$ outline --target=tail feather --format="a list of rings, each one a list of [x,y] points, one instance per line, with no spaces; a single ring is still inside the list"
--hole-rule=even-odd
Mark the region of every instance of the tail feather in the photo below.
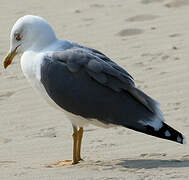
[[[160,105],[158,101],[157,103],[157,101],[153,99],[149,96],[137,88],[133,87],[129,87],[127,91],[136,99],[142,104],[150,111],[153,113],[158,114],[159,114]]]
[[[177,142],[178,143],[185,144],[186,142],[185,138],[182,134],[165,123],[164,120],[163,114],[160,108],[160,104],[156,101],[150,97],[140,90],[134,87],[128,89],[129,93],[139,102],[146,107],[149,112],[151,112],[152,113],[147,115],[148,118],[142,118],[144,119],[137,121],[143,126],[138,128],[136,127],[128,127],[134,130],[142,132],[146,134],[161,138]]]
[[[184,136],[185,135],[183,135],[179,132],[168,125],[166,123],[162,122],[163,124],[162,126],[158,131],[154,130],[154,128],[150,126],[149,125],[145,127],[144,133],[157,137],[169,140],[174,141],[181,144],[186,144],[186,140]]]

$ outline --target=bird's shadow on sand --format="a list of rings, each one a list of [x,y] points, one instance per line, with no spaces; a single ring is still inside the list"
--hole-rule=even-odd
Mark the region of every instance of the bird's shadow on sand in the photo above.
[[[103,160],[97,161],[90,160],[84,161],[80,164],[81,166],[79,167],[86,167],[86,165],[89,166],[101,167],[102,169],[107,170],[120,168],[125,169],[142,169],[161,168],[176,168],[189,167],[189,159],[184,158],[178,159],[171,159],[167,160],[163,159],[158,159],[152,158],[154,159],[146,158],[137,159],[121,159],[107,160],[101,161]]]
[[[126,168],[131,168],[138,169],[145,168],[143,169],[158,168],[176,168],[189,167],[189,161],[188,159],[182,160],[171,159],[171,160],[152,159],[144,159],[132,160],[128,160],[124,159],[126,160],[119,160],[120,162],[115,163],[116,166],[120,166]]]

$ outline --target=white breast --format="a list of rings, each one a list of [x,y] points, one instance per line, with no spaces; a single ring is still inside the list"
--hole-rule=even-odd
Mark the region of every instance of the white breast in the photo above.
[[[39,58],[44,55],[42,54],[38,54],[32,51],[28,51],[24,53],[21,58],[21,67],[24,74],[27,79],[30,83],[34,89],[39,90],[40,90],[40,65],[42,62],[42,58]]]
[[[41,67],[40,69],[43,59],[44,53],[36,53],[32,51],[28,51],[24,53],[21,58],[21,67],[24,74],[26,78],[29,82],[35,91],[41,95],[49,104],[55,107],[60,109],[60,107],[54,103],[54,102],[48,95],[45,89],[40,80],[41,78]]]

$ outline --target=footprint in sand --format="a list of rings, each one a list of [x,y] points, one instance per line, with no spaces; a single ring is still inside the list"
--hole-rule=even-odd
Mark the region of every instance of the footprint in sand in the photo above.
[[[15,92],[11,91],[6,91],[8,92],[1,92],[0,95],[0,100],[3,100],[13,95]]]
[[[169,56],[168,55],[164,55],[160,58],[163,60],[165,60],[169,59]]]
[[[189,5],[189,1],[187,0],[173,0],[170,2],[165,4],[166,7],[171,8],[178,8],[184,6]]]
[[[42,137],[55,138],[56,137],[56,133],[55,128],[51,127],[53,128],[48,128],[40,129],[39,132],[28,136],[26,137]]]
[[[181,103],[180,102],[177,102],[173,103],[168,103],[167,105],[169,109],[167,110],[170,111],[174,110],[175,111],[180,109]]]
[[[141,0],[141,3],[144,4],[156,3],[160,3],[166,1],[164,0]]]
[[[181,34],[177,33],[173,33],[175,34],[171,34],[168,36],[172,38],[181,36]]]
[[[12,141],[11,139],[5,138],[0,137],[0,144],[4,144],[8,143]]]
[[[83,12],[79,9],[76,9],[75,8],[74,13],[80,13]]]
[[[94,20],[93,18],[82,18],[84,19],[81,19],[87,23],[83,25],[85,26],[89,26],[92,25],[92,24]]]
[[[146,71],[150,71],[154,69],[153,67],[149,67],[145,68]]]
[[[158,18],[158,16],[150,14],[140,14],[142,15],[138,15],[131,17],[130,17],[125,20],[131,22],[135,22],[148,21],[153,20],[157,18]]]
[[[168,155],[165,153],[143,153],[145,154],[140,154],[141,157],[160,157]]]
[[[83,18],[83,21],[93,21],[95,19],[91,18]]]
[[[124,29],[117,33],[118,36],[122,36],[122,37],[126,36],[130,36],[142,34],[144,31],[145,30],[135,28],[132,28],[128,29]]]
[[[105,6],[102,4],[91,4],[90,7],[93,8],[103,8]]]
[[[149,62],[150,64],[150,62],[157,63],[163,61],[170,60],[170,56],[161,52],[157,52],[159,53],[145,53],[141,54],[141,57],[145,57],[145,60]]]
[[[163,75],[162,76],[167,74],[168,72],[163,71],[159,73],[159,75]]]
[[[138,62],[133,64],[135,65],[133,66],[138,67],[144,67],[145,66],[144,62]]]

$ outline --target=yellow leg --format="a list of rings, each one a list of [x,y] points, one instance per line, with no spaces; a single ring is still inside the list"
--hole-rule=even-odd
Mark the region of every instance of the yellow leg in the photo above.
[[[81,146],[83,134],[83,127],[79,127],[81,128],[77,131],[78,135],[78,146],[77,155],[77,159],[78,161],[82,160],[81,155]]]
[[[79,161],[77,158],[78,145],[77,147],[78,143],[78,132],[76,127],[73,127],[74,132],[72,136],[73,138],[73,160],[72,164],[77,164]]]
[[[59,161],[55,164],[47,166],[48,167],[54,168],[63,166],[68,165],[73,165],[78,163],[79,161],[78,155],[79,153],[80,155],[80,150],[78,154],[78,143],[79,141],[78,142],[79,138],[78,140],[79,136],[81,140],[82,138],[83,137],[79,135],[79,132],[81,131],[77,131],[77,129],[74,125],[73,127],[73,131],[74,131],[72,135],[73,139],[73,158],[74,159],[70,160]],[[79,143],[80,145],[81,147],[81,142]]]

